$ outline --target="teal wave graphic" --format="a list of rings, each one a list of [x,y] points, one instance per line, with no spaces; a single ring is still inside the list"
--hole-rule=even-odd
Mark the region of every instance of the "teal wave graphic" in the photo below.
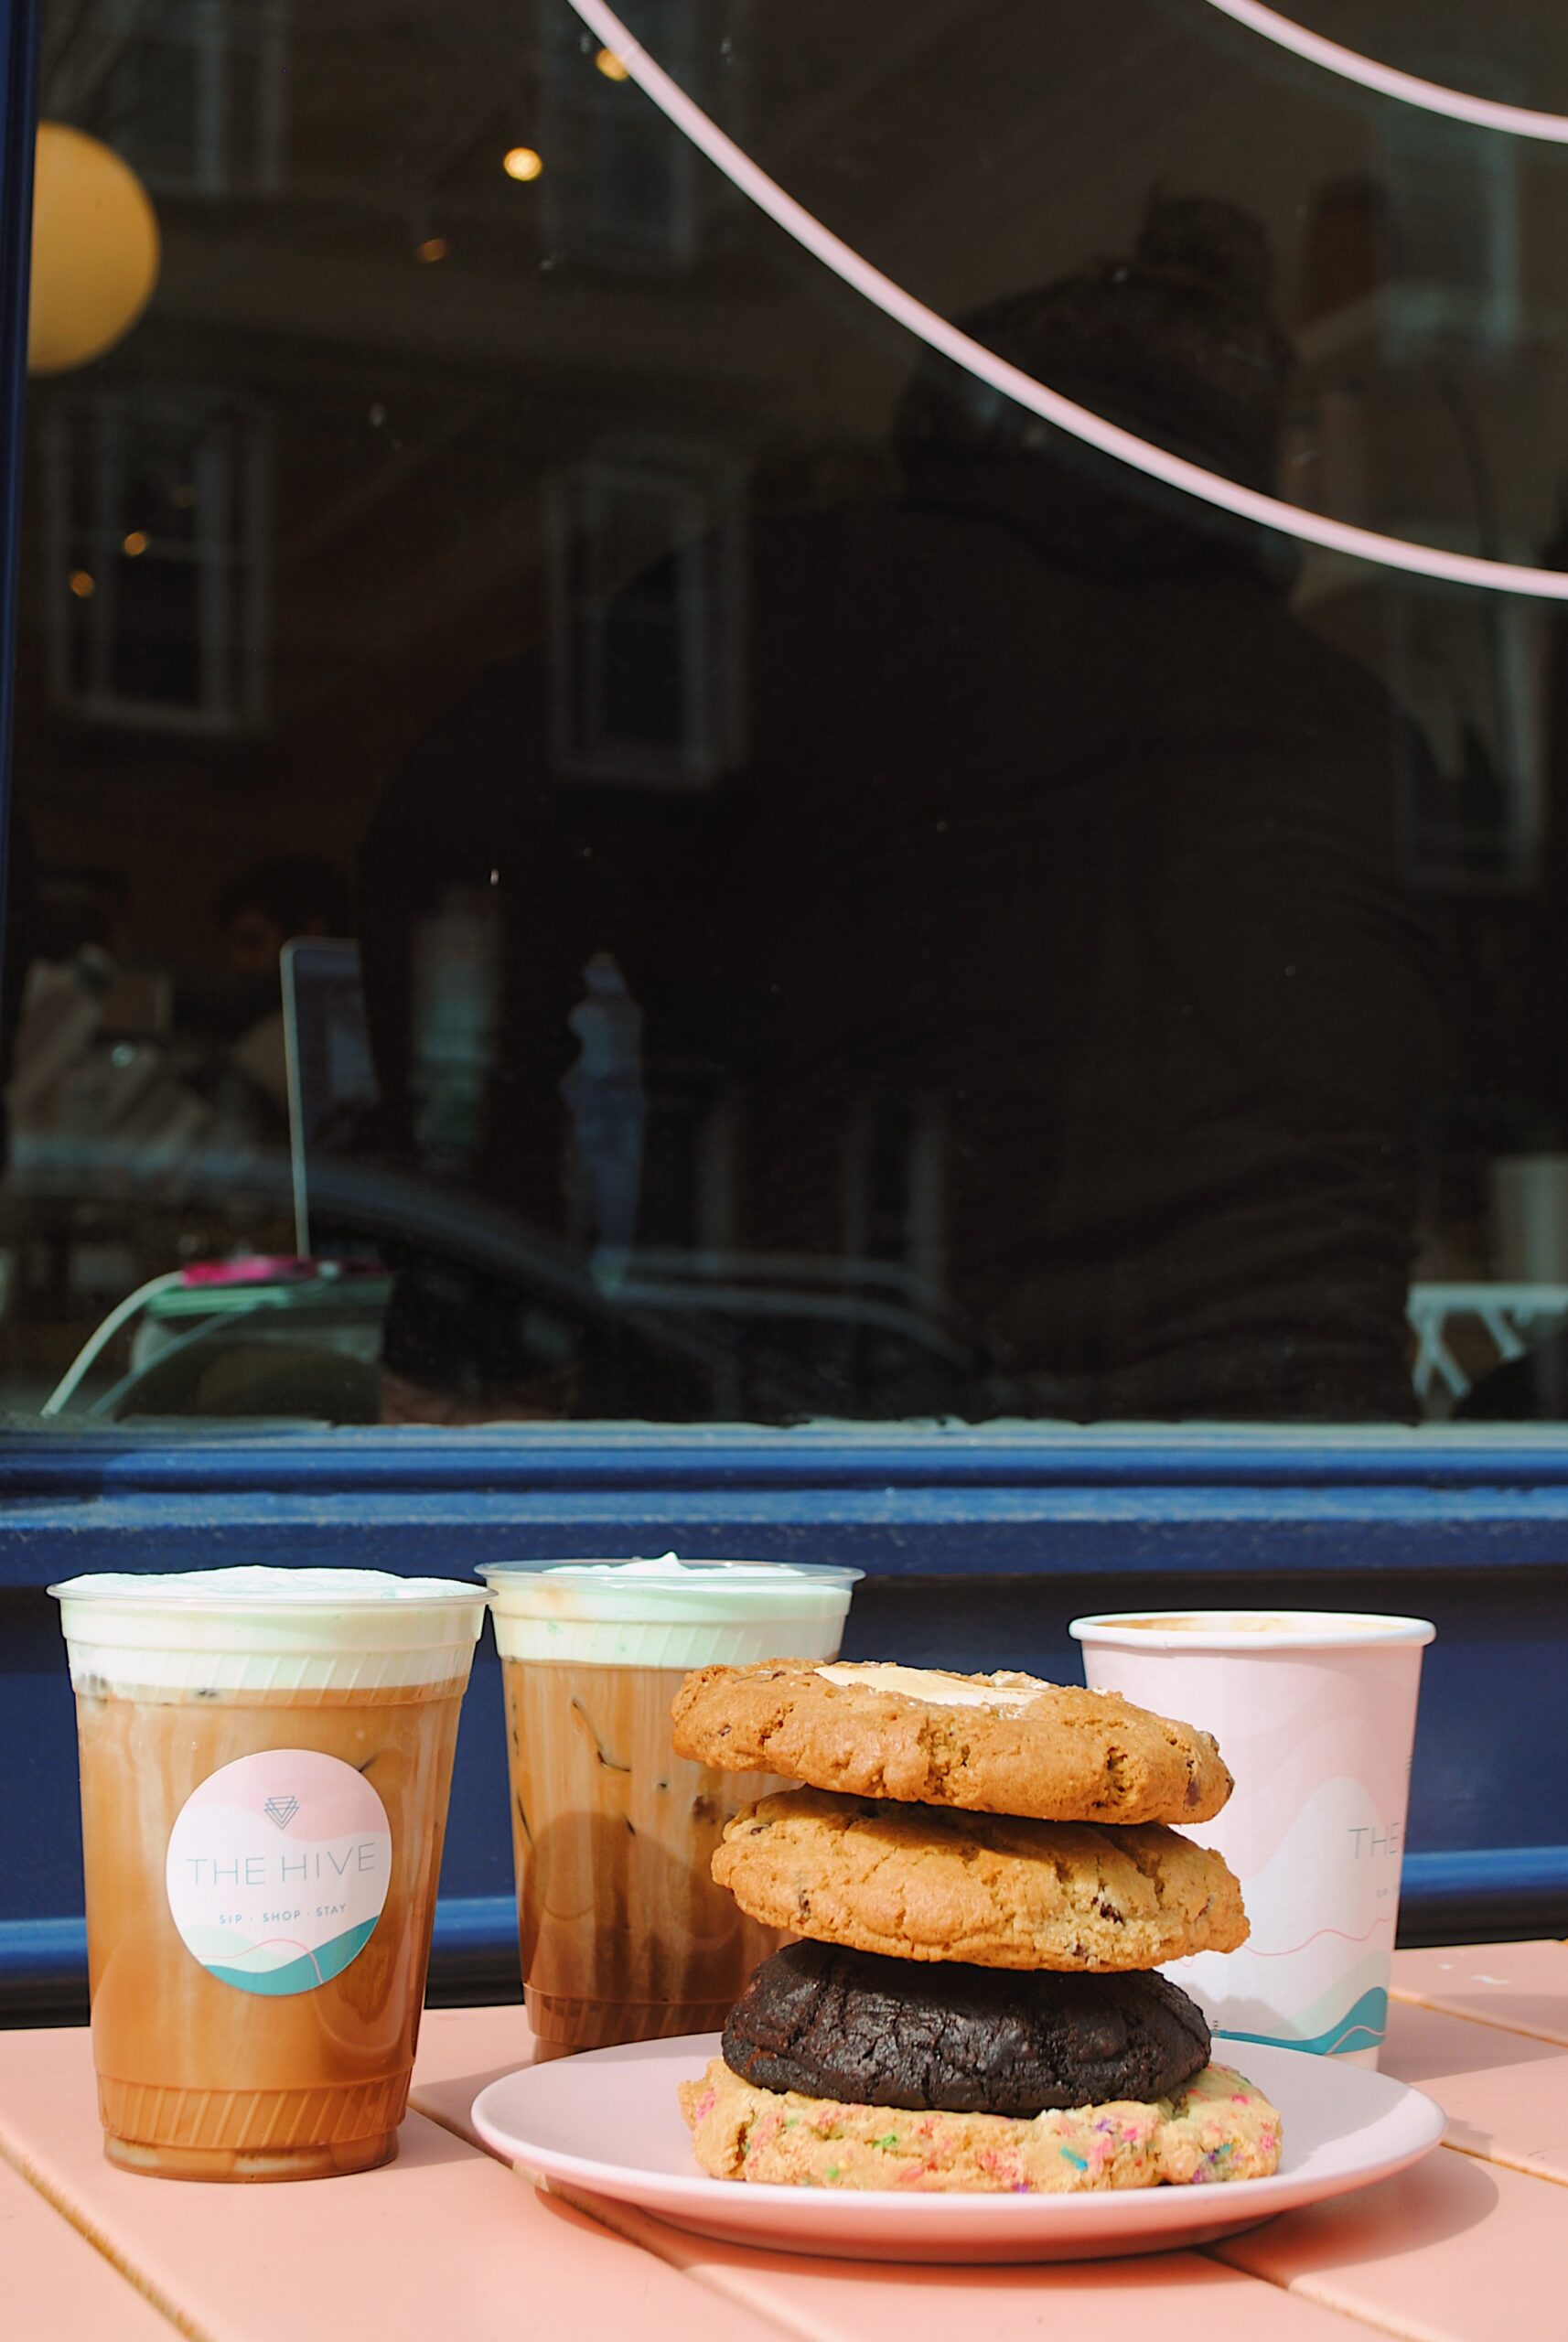
[[[378,1922],[374,1917],[319,1946],[315,1952],[300,1956],[281,1966],[263,1971],[252,1971],[215,1962],[203,1962],[213,1977],[250,1993],[266,1996],[287,1996],[308,1991],[331,1980],[348,1967],[364,1947]]]
[[[1282,2047],[1321,2056],[1341,2055],[1379,2046],[1386,2036],[1388,1993],[1380,1987],[1364,1993],[1336,2023],[1315,2037],[1307,2038],[1216,2030],[1215,2038]]]

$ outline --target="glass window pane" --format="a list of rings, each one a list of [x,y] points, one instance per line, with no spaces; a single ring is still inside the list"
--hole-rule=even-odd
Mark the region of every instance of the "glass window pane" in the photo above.
[[[1568,153],[1568,32],[1548,10],[1478,23],[1456,0],[1303,0],[1294,20],[1338,46],[1308,58],[1213,7],[1148,1],[624,1],[625,60],[590,5],[360,0],[46,0],[41,113],[77,179],[40,177],[40,294],[82,345],[30,382],[5,1023],[7,1152],[0,1205],[0,1408],[64,1423],[1022,1418],[1343,1423],[1559,1419],[1568,1411],[1568,672],[1564,654]],[[133,317],[136,203],[119,158],[156,215],[157,285]]]

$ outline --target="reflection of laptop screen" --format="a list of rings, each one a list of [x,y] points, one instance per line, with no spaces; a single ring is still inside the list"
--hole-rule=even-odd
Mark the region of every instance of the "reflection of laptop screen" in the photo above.
[[[358,944],[353,940],[301,939],[285,944],[281,959],[296,1250],[301,1256],[311,1255],[310,1176],[312,1162],[348,1150],[361,1114],[377,1101],[377,1092],[365,1015]]]

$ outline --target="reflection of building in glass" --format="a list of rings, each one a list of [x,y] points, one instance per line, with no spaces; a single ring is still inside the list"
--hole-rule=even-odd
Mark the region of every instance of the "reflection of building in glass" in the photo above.
[[[63,401],[49,411],[43,428],[43,460],[50,682],[55,698],[80,718],[132,728],[227,734],[254,726],[265,711],[270,609],[272,437],[265,414],[208,392],[165,386],[155,393],[120,392]]]
[[[209,196],[275,193],[282,185],[289,52],[288,0],[89,0],[73,23],[70,46],[55,68],[46,48],[43,85],[46,113],[88,121],[156,190]]]
[[[704,786],[739,759],[744,719],[743,472],[727,456],[681,445],[628,440],[554,476],[549,489],[553,731],[562,770],[588,778],[679,787]]]

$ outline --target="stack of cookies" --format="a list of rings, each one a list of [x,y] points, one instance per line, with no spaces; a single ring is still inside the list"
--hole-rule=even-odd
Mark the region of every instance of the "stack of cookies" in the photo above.
[[[1248,1932],[1238,1884],[1220,1858],[1168,1825],[1210,1820],[1232,1788],[1212,1738],[1116,1698],[1007,1673],[972,1677],[902,1666],[769,1662],[703,1669],[686,1678],[672,1711],[677,1752],[711,1766],[776,1773],[810,1786],[764,1798],[728,1824],[713,1871],[751,1917],[803,1937],[761,1965],[725,2024],[720,2057],[680,2093],[700,2165],[715,2177],[861,2188],[1066,2192],[1261,2176],[1277,2167],[1281,2123],[1275,2109],[1234,2070],[1210,2063],[1208,2026],[1193,2001],[1155,1970],[1163,1960],[1240,1946]]]

